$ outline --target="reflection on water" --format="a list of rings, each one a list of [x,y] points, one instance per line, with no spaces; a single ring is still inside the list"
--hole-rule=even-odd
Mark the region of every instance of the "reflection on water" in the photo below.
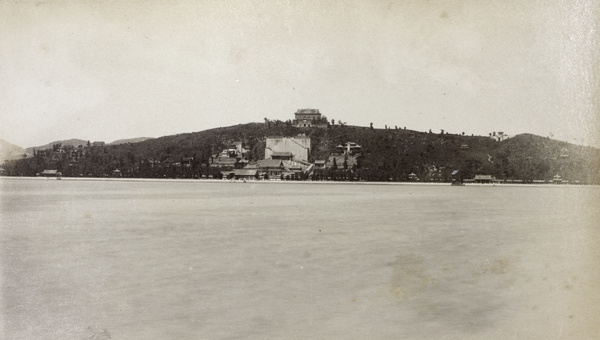
[[[9,179],[0,179],[2,225],[1,230],[1,339],[244,338],[391,338],[593,338],[600,334],[597,260],[600,256],[599,209],[600,187],[469,187],[433,186],[175,182],[171,181],[60,181]]]

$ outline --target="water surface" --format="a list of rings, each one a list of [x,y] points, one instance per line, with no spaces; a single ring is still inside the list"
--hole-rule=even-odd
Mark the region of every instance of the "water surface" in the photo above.
[[[0,339],[234,339],[238,338],[331,339],[395,339],[536,338],[593,339],[600,333],[600,297],[598,267],[600,256],[600,188],[579,186],[462,186],[368,185],[147,181],[90,181],[1,178],[0,182],[1,214],[0,241]]]

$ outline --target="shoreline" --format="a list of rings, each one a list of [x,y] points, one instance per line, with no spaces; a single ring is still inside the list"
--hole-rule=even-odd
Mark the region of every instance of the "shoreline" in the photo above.
[[[245,180],[209,179],[182,179],[140,178],[116,178],[112,177],[104,178],[82,177],[60,177],[60,180],[67,181],[83,181],[106,182],[110,181],[121,182],[162,182],[166,183],[170,182],[181,183],[219,183],[242,184],[291,184],[314,185],[386,185],[409,186],[451,186],[451,182],[380,182],[358,181],[298,181],[264,180]],[[542,184],[516,183],[495,183],[491,184],[477,183],[469,183],[459,187],[551,187],[555,188],[568,187],[598,187],[598,185],[588,184],[558,184],[546,183]],[[0,176],[0,180],[8,179],[11,180],[57,180],[57,177],[44,177],[40,176],[32,177],[4,176]]]

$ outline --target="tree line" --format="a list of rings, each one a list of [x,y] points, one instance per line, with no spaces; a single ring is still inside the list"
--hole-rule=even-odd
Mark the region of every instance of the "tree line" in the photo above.
[[[82,145],[78,147],[54,145],[52,149],[36,151],[32,157],[6,162],[3,167],[7,176],[35,176],[47,169],[59,170],[64,176],[104,177],[111,176],[149,178],[220,178],[222,171],[229,171],[231,167],[214,166],[215,156],[235,142],[242,143],[245,149],[250,150],[240,160],[251,162],[264,158],[265,137],[290,137],[303,134],[311,138],[311,149],[309,161],[326,160],[337,152],[336,147],[347,142],[355,142],[363,147],[355,165],[339,164],[329,164],[328,169],[320,169],[307,176],[299,176],[293,180],[356,180],[379,181],[408,181],[412,180],[450,182],[453,178],[452,171],[459,170],[461,178],[472,178],[478,174],[491,175],[498,179],[517,179],[526,182],[537,180],[547,180],[558,174],[572,182],[587,183],[600,183],[600,163],[594,160],[600,159],[600,150],[571,144],[529,134],[519,135],[502,141],[486,136],[469,136],[461,134],[435,134],[404,129],[383,129],[335,124],[329,124],[327,128],[298,129],[289,122],[268,120],[264,123],[253,123],[158,138],[137,143],[104,146]]]

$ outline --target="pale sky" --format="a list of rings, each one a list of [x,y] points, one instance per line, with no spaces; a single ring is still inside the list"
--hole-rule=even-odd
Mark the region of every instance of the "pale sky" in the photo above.
[[[261,122],[264,118],[288,120],[298,108],[317,108],[328,117],[353,125],[398,126],[416,130],[484,135],[499,130],[512,136],[525,132],[600,148],[600,1],[590,0],[538,1],[437,1],[415,0],[393,1],[227,1],[208,0],[186,1],[0,1],[0,138],[22,147],[41,145],[56,140],[75,138],[110,142],[119,138],[156,137],[242,123]]]

